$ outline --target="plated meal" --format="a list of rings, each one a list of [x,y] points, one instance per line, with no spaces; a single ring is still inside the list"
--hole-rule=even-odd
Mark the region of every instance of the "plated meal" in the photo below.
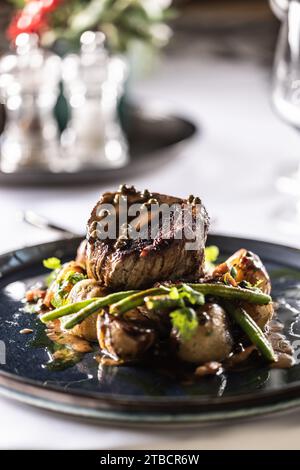
[[[56,257],[45,258],[43,265],[51,271],[45,280],[45,285],[32,286],[27,292],[25,313],[34,312],[46,327],[48,339],[65,347],[52,349],[52,360],[70,363],[71,354],[93,352],[96,361],[118,367],[130,364],[139,364],[144,367],[178,368],[196,379],[208,375],[218,375],[224,371],[242,367],[258,367],[263,363],[279,368],[290,368],[294,362],[292,348],[281,332],[281,325],[276,319],[276,305],[272,302],[270,277],[259,256],[243,247],[226,259],[218,261],[218,247],[206,246],[209,218],[200,198],[192,196],[183,199],[146,191],[140,192],[133,187],[122,185],[117,192],[104,193],[92,211],[87,227],[86,239],[79,246],[76,258],[63,263]]]

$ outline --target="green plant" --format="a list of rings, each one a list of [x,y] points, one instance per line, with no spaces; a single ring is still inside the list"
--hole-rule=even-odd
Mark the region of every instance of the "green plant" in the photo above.
[[[35,32],[39,34],[44,45],[50,46],[60,38],[74,46],[78,44],[80,35],[87,30],[102,30],[106,36],[108,48],[115,52],[126,52],[133,41],[141,41],[156,47],[165,46],[170,36],[170,30],[165,22],[173,12],[169,8],[170,1],[165,0],[43,0],[9,0],[16,6],[16,12],[8,30],[9,37],[13,39],[21,32]]]

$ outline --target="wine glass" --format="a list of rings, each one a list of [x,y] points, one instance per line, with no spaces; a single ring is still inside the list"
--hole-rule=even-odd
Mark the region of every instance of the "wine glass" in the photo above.
[[[272,95],[273,104],[276,111],[282,119],[297,130],[300,131],[300,0],[291,0],[282,20],[282,24],[280,32],[275,56]],[[299,166],[288,173],[281,175],[277,182],[277,188],[282,192],[294,196],[297,202],[294,204],[289,203],[280,212],[278,220],[283,228],[287,228],[289,232],[300,233],[300,162]]]

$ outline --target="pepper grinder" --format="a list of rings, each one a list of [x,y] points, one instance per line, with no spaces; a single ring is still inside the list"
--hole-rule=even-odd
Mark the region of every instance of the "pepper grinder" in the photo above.
[[[101,168],[120,168],[128,162],[128,146],[119,121],[118,112],[118,105],[119,99],[123,92],[124,83],[127,76],[127,68],[125,62],[119,57],[109,57],[105,47],[105,35],[100,32],[85,31],[82,35],[80,41],[81,45],[80,53],[67,56],[63,62],[63,81],[65,94],[69,105],[71,117],[67,127],[62,135],[61,141],[65,159],[68,163],[69,171],[90,167]]]
[[[60,69],[61,61],[57,55],[44,51],[38,46],[38,35],[23,33],[17,36],[15,43],[15,53],[7,54],[0,59],[0,95],[5,107],[5,127],[0,139],[1,151],[0,167],[2,171],[7,173],[40,170],[59,171],[61,163],[59,149],[58,128],[53,114],[53,110],[59,93]]]

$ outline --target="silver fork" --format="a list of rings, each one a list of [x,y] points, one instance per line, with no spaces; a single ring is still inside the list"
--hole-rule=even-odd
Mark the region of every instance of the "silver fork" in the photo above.
[[[45,230],[49,230],[56,231],[60,232],[64,234],[66,238],[72,238],[80,236],[80,234],[77,234],[69,230],[50,221],[45,217],[38,214],[31,210],[26,210],[22,212],[22,220],[26,223],[37,228]]]

